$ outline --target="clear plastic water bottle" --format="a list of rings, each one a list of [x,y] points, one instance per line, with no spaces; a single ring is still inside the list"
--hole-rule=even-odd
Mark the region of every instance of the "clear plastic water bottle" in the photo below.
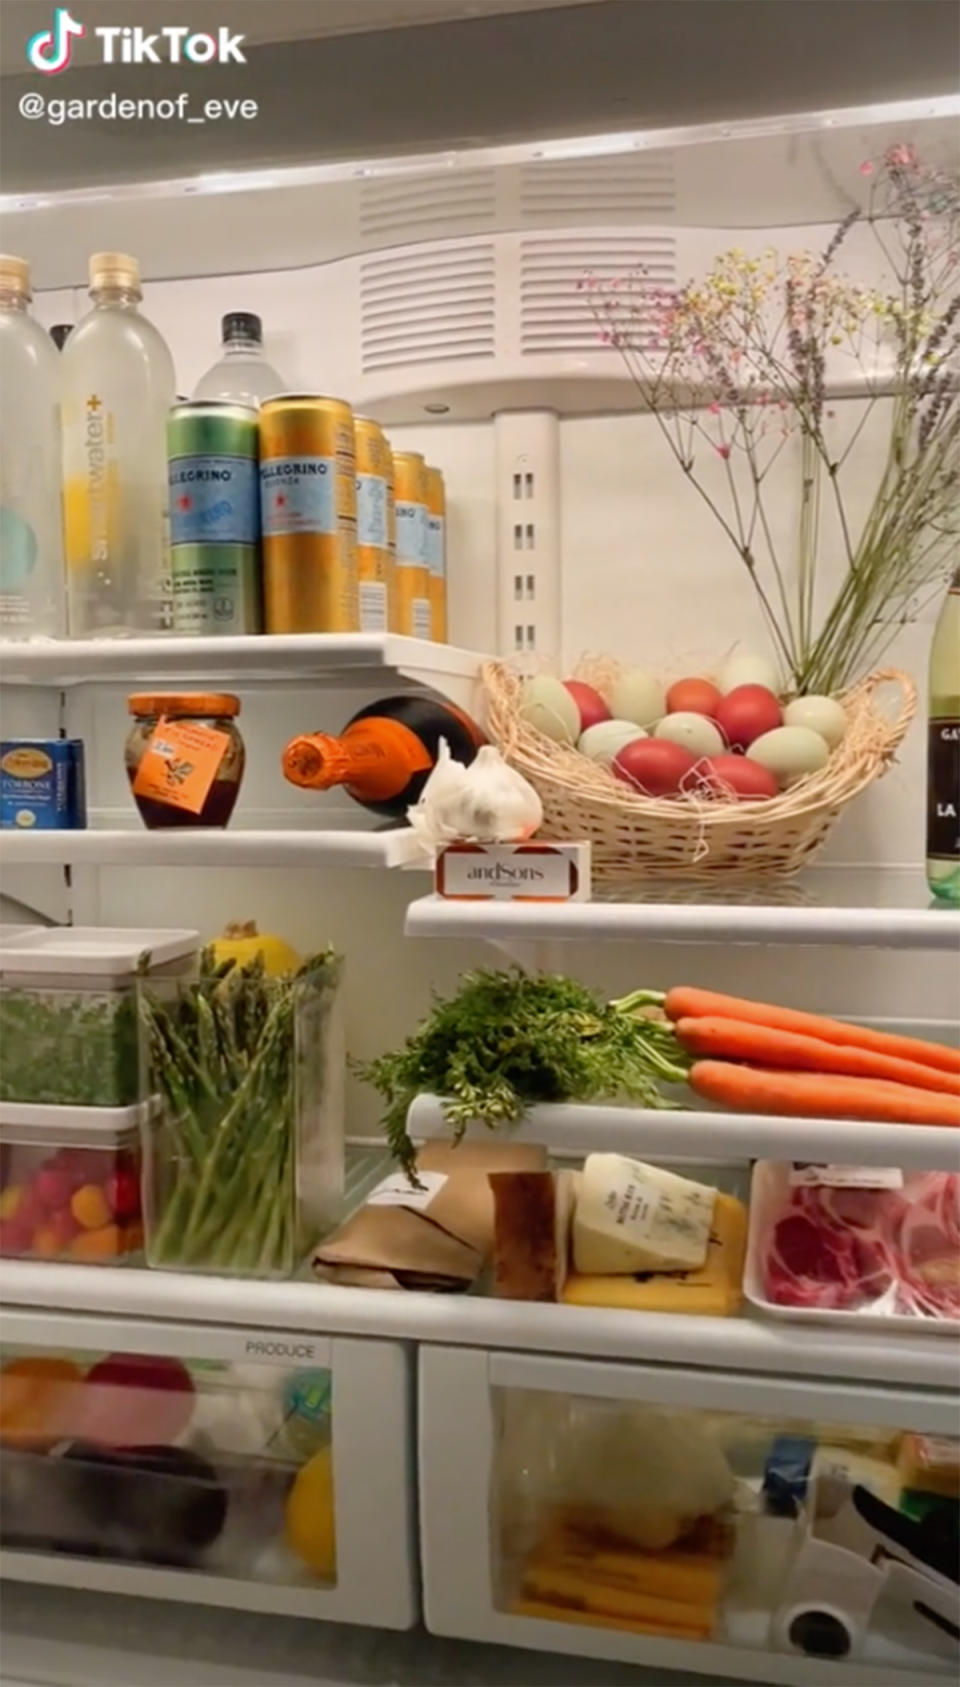
[[[65,630],[65,593],[61,496],[61,450],[59,400],[60,357],[48,335],[28,313],[31,294],[29,265],[21,258],[0,255],[0,637],[25,638],[62,635]]]
[[[257,407],[266,399],[288,390],[289,385],[264,357],[262,346],[262,322],[257,314],[235,311],[224,316],[221,323],[222,337],[221,357],[199,381],[192,395],[194,399],[240,403]]]
[[[167,499],[166,418],[175,396],[174,365],[165,341],[139,309],[142,295],[138,262],[125,254],[101,253],[90,258],[90,290],[94,308],[74,327],[61,352],[64,439],[65,515],[69,626],[74,637],[166,632],[172,624],[172,588],[170,579]]]

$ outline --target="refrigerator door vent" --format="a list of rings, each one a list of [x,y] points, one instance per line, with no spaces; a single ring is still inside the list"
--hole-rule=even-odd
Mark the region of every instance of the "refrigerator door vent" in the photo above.
[[[360,272],[361,322],[361,360],[364,373],[430,363],[492,358],[495,351],[495,313],[494,244],[480,242],[423,249],[402,248],[386,257],[364,260]]]
[[[360,249],[384,248],[413,242],[443,239],[463,233],[480,232],[494,227],[496,208],[496,172],[492,169],[473,169],[409,177],[372,179],[363,184],[359,208]]]
[[[631,315],[638,334],[652,318],[651,293],[676,286],[676,245],[670,233],[617,235],[533,237],[522,242],[520,258],[520,338],[522,355],[595,352],[605,349],[604,290],[619,283],[631,302]]]
[[[522,220],[524,224],[604,223],[650,220],[659,223],[672,221],[676,206],[673,153],[662,152],[655,154],[622,154],[596,158],[584,157],[531,163],[522,167],[520,189]]]

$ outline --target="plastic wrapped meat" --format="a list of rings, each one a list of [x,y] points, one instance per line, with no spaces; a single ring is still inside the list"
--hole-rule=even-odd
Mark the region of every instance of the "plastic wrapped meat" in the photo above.
[[[784,1204],[771,1225],[764,1263],[765,1292],[769,1300],[780,1305],[823,1310],[884,1312],[942,1319],[960,1319],[960,1175],[953,1173],[906,1174],[902,1188],[796,1187],[786,1192]]]

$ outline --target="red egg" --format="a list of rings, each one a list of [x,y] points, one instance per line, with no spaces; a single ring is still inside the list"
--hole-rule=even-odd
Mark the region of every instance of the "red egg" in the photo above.
[[[702,776],[708,794],[730,800],[754,800],[771,798],[779,793],[778,781],[770,771],[747,756],[735,754],[723,754],[705,758],[698,764],[697,773]]]
[[[697,758],[685,747],[667,740],[647,738],[628,743],[616,755],[611,766],[614,775],[642,794],[656,796],[677,796],[684,778],[696,764]]]
[[[610,708],[597,690],[585,682],[574,680],[567,680],[562,683],[572,698],[580,714],[581,722],[580,730],[581,734],[590,727],[612,718]]]
[[[744,750],[760,736],[782,725],[783,717],[780,702],[772,692],[760,685],[744,685],[736,688],[721,699],[715,715],[716,722],[731,748]]]
[[[686,678],[674,682],[669,688],[666,694],[666,713],[690,712],[714,718],[722,699],[722,694],[712,682],[702,678]]]

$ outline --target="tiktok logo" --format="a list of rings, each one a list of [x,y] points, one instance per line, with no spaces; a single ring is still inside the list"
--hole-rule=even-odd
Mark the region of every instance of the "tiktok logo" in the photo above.
[[[65,7],[56,7],[52,30],[35,34],[27,44],[26,53],[28,61],[33,68],[45,74],[56,74],[65,70],[70,62],[73,37],[82,38],[86,33],[85,26],[75,21]]]

